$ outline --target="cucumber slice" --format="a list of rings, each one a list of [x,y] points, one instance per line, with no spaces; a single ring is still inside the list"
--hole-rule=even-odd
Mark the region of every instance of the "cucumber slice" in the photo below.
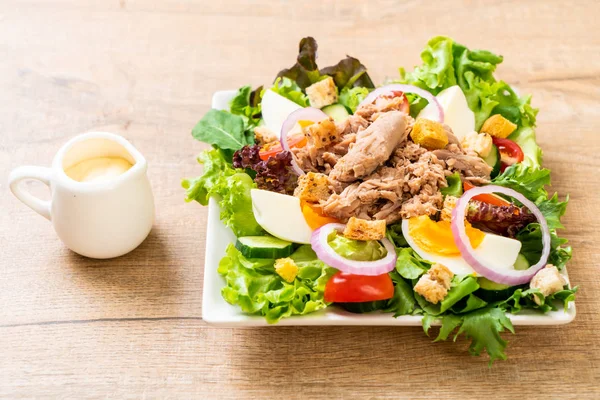
[[[501,159],[499,150],[496,145],[492,145],[492,149],[490,153],[487,157],[483,158],[486,163],[492,167],[491,177],[493,178],[497,176],[498,175],[500,171]]]
[[[341,104],[336,103],[325,107],[321,110],[326,114],[331,117],[332,117],[335,122],[345,121],[350,115],[346,108]]]
[[[515,290],[521,288],[526,285],[511,286],[494,282],[483,277],[478,277],[478,283],[480,287],[475,293],[475,295],[488,302],[493,302],[498,301],[505,300],[513,294]]]
[[[241,252],[243,256],[250,258],[262,258],[275,259],[290,256],[293,252],[293,243],[270,236],[247,236],[238,238],[236,244],[236,248]]]
[[[515,270],[527,270],[530,266],[530,264],[524,255],[520,254],[519,254],[515,262],[514,267]]]

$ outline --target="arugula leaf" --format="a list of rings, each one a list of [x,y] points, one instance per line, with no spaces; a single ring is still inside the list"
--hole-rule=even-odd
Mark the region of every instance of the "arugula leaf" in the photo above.
[[[248,119],[248,124],[255,126],[259,123],[261,116],[261,104],[263,88],[261,85],[253,91],[249,85],[240,88],[230,103],[230,112],[233,114],[242,116]]]
[[[244,120],[241,116],[232,114],[226,111],[211,109],[196,125],[192,131],[193,137],[198,140],[209,144],[219,149],[235,151],[247,145],[254,143],[253,132],[246,132],[246,128]]]
[[[293,315],[304,315],[321,309],[327,306],[324,300],[324,290],[326,282],[336,271],[318,260],[315,254],[312,259],[310,246],[302,246],[290,257],[296,260],[299,270],[297,277],[292,283],[285,282],[275,271],[273,265],[275,260],[247,259],[231,243],[227,248],[225,257],[220,261],[218,271],[225,278],[226,286],[222,290],[222,296],[228,303],[237,305],[246,313],[263,315],[269,323],[274,323],[285,317]]]
[[[362,87],[356,87],[350,88],[346,87],[341,90],[339,97],[338,102],[343,105],[353,113],[355,112],[359,104],[366,98],[369,93],[369,89]]]
[[[250,193],[251,189],[256,187],[250,176],[239,169],[234,169],[220,150],[214,149],[200,153],[197,161],[204,166],[203,174],[196,178],[183,179],[182,187],[186,189],[186,203],[194,200],[203,205],[207,205],[210,196],[216,196],[220,198],[219,203],[221,210],[220,218],[231,228],[237,237],[244,236],[260,235],[265,233],[254,217]]]
[[[309,101],[307,96],[303,93],[301,88],[293,81],[286,77],[281,78],[277,78],[271,90],[303,107],[309,106]]]
[[[455,171],[455,173],[451,175],[446,177],[447,183],[448,186],[440,189],[442,195],[447,196],[451,196],[458,197],[462,196],[463,192],[463,186],[461,178],[459,173]]]

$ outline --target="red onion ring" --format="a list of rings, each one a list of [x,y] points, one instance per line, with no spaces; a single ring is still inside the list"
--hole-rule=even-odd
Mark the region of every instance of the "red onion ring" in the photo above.
[[[329,244],[327,238],[330,233],[334,230],[343,231],[346,225],[337,223],[331,223],[323,226],[312,233],[311,242],[311,246],[320,260],[332,267],[344,272],[357,275],[375,276],[390,272],[395,268],[397,257],[394,246],[386,237],[380,241],[387,251],[386,257],[375,261],[357,261],[344,258],[334,251]]]
[[[373,103],[379,96],[396,91],[401,91],[404,93],[411,93],[416,94],[425,99],[431,104],[434,104],[438,112],[438,122],[443,123],[444,121],[444,113],[443,109],[435,96],[429,92],[416,86],[403,84],[390,84],[378,88],[373,91],[357,106],[360,107],[364,105]]]
[[[289,114],[287,118],[283,123],[280,135],[280,142],[283,149],[292,153],[292,169],[300,176],[305,174],[305,173],[296,162],[293,154],[287,141],[287,135],[296,124],[298,121],[305,120],[316,122],[329,118],[324,112],[319,109],[311,107],[307,107],[296,110]]]
[[[488,186],[476,187],[469,190],[464,193],[457,202],[456,206],[452,212],[451,227],[455,243],[460,251],[462,256],[473,269],[479,274],[492,281],[508,285],[518,285],[528,283],[538,271],[546,265],[549,255],[551,247],[551,241],[550,232],[546,220],[541,212],[534,203],[530,201],[521,194],[511,189],[494,185],[488,185]],[[526,270],[519,270],[497,271],[485,265],[479,261],[469,240],[466,234],[464,223],[465,219],[465,210],[470,200],[475,196],[482,194],[490,194],[493,193],[501,193],[516,199],[529,209],[533,213],[540,225],[542,233],[542,242],[543,246],[541,258],[537,263]]]

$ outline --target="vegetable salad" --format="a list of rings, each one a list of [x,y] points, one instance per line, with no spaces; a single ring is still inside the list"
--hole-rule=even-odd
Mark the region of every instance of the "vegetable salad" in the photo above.
[[[503,57],[484,50],[471,50],[447,37],[431,38],[421,56],[423,63],[410,71],[401,68],[398,79],[376,88],[360,60],[349,56],[331,67],[317,67],[317,42],[310,36],[301,40],[296,64],[279,72],[270,86],[239,88],[227,111],[210,109],[191,131],[194,138],[213,146],[197,158],[204,168],[201,176],[183,180],[187,200],[207,205],[210,196],[218,200],[222,221],[239,239],[228,247],[217,269],[223,280],[222,297],[246,313],[262,315],[269,323],[331,307],[353,313],[389,313],[391,318],[403,315],[420,315],[427,335],[434,320],[442,322],[436,341],[464,335],[472,341],[468,351],[475,356],[487,351],[491,362],[505,358],[506,341],[499,333],[515,331],[508,316],[529,308],[541,313],[568,307],[578,289],[570,287],[560,272],[571,257],[571,249],[558,234],[568,201],[549,191],[550,171],[542,167],[542,151],[535,140],[536,109],[531,106],[531,96],[519,96],[508,83],[495,79],[494,72]]]

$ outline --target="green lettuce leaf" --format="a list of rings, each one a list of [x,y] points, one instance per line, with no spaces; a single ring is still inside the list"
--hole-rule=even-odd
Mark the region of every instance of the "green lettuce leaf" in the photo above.
[[[333,78],[335,83],[338,88],[344,88],[359,87],[372,89],[375,87],[367,72],[366,68],[358,59],[348,56],[344,59],[343,59],[334,66],[326,67],[320,70],[320,74],[330,76]]]
[[[415,298],[412,287],[407,281],[400,276],[397,271],[390,272],[390,276],[394,284],[394,296],[386,302],[385,307],[383,307],[383,312],[393,312],[395,317],[403,315],[411,315],[421,311],[418,309],[418,305]]]
[[[428,271],[432,264],[429,262],[424,260],[415,253],[413,249],[409,247],[397,248],[397,260],[395,269],[399,275],[406,279],[411,280],[417,279],[422,275]]]
[[[343,105],[353,113],[355,112],[359,104],[366,98],[369,93],[369,89],[365,87],[354,87],[352,88],[346,87],[341,90],[338,102]]]
[[[381,259],[387,255],[387,251],[379,241],[371,240],[363,241],[348,239],[334,230],[329,234],[327,239],[330,246],[337,254],[347,259],[358,261],[373,261]]]
[[[260,235],[265,232],[256,221],[253,214],[250,193],[251,189],[256,187],[251,177],[242,170],[233,168],[220,150],[213,149],[201,153],[198,158],[198,162],[204,166],[202,175],[196,178],[183,179],[182,185],[186,192],[186,202],[197,201],[203,205],[207,205],[209,197],[214,196],[218,197],[221,210],[221,218],[227,226],[229,226],[237,237],[244,236]]]
[[[447,183],[448,186],[440,189],[441,193],[445,196],[451,196],[458,197],[462,196],[463,192],[463,186],[461,178],[459,173],[455,171],[455,173],[451,175],[446,177]]]
[[[520,253],[526,258],[528,262],[532,265],[538,262],[540,258],[542,250],[542,235],[539,223],[531,223],[516,235],[516,239],[520,241],[522,245]],[[572,254],[572,250],[570,246],[565,246],[567,239],[558,237],[555,230],[551,230],[551,249],[548,262],[556,266],[557,268],[562,269],[571,258]]]
[[[303,92],[301,88],[293,81],[286,77],[281,78],[277,78],[271,90],[284,97],[303,107],[309,106],[309,101],[307,96]]]
[[[476,278],[470,275],[464,276],[455,276],[452,280],[450,289],[447,295],[440,303],[434,304],[430,303],[417,293],[414,294],[416,300],[425,313],[435,316],[441,315],[448,310],[462,299],[468,296],[479,288],[479,285]],[[413,288],[417,281],[415,278],[413,281]]]
[[[276,274],[273,266],[275,260],[247,259],[231,243],[227,248],[225,257],[220,261],[218,271],[225,279],[226,285],[222,290],[222,296],[229,304],[238,305],[245,313],[262,315],[270,323],[275,323],[281,319],[293,315],[304,315],[321,309],[327,306],[323,298],[325,285],[327,281],[336,271],[318,260],[308,245],[302,246],[291,256],[299,267],[299,273],[293,283],[288,283]]]
[[[522,194],[530,200],[535,202],[539,199],[546,199],[548,194],[544,187],[550,184],[550,170],[542,168],[531,167],[521,163],[509,167],[501,174],[496,177],[492,180],[492,184],[510,188]]]
[[[503,57],[484,50],[471,50],[447,37],[439,36],[431,39],[421,54],[423,64],[409,73],[400,67],[400,82],[416,85],[435,94],[446,88],[457,85],[462,89],[470,109],[474,112],[476,121],[476,129],[479,130],[487,118],[495,114],[500,114],[515,123],[520,128],[509,137],[522,147],[526,157],[526,164],[532,166],[540,166],[542,153],[535,140],[534,128],[538,110],[530,107],[531,96],[518,96],[512,88],[505,82],[494,79],[494,72],[503,59]],[[411,104],[411,115],[416,116],[418,111],[424,106],[422,99],[412,96],[409,100]]]
[[[228,150],[231,155],[235,151],[247,145],[254,144],[254,136],[252,131],[247,131],[244,118],[226,111],[211,109],[204,116],[196,125],[192,131],[193,137],[198,140],[209,144],[216,148],[223,150]]]
[[[519,313],[523,308],[536,309],[544,313],[558,310],[557,304],[562,304],[565,312],[567,311],[570,303],[575,300],[575,294],[579,287],[575,287],[571,289],[566,286],[563,290],[548,296],[544,296],[538,289],[531,288],[527,289],[518,289],[506,300],[497,304],[498,307],[508,312],[515,314]],[[541,304],[537,304],[534,300],[534,296],[541,300]]]
[[[253,91],[250,85],[240,88],[230,103],[230,112],[233,114],[242,116],[247,119],[249,125],[257,126],[260,121],[261,115],[261,104],[263,89],[262,85]]]

